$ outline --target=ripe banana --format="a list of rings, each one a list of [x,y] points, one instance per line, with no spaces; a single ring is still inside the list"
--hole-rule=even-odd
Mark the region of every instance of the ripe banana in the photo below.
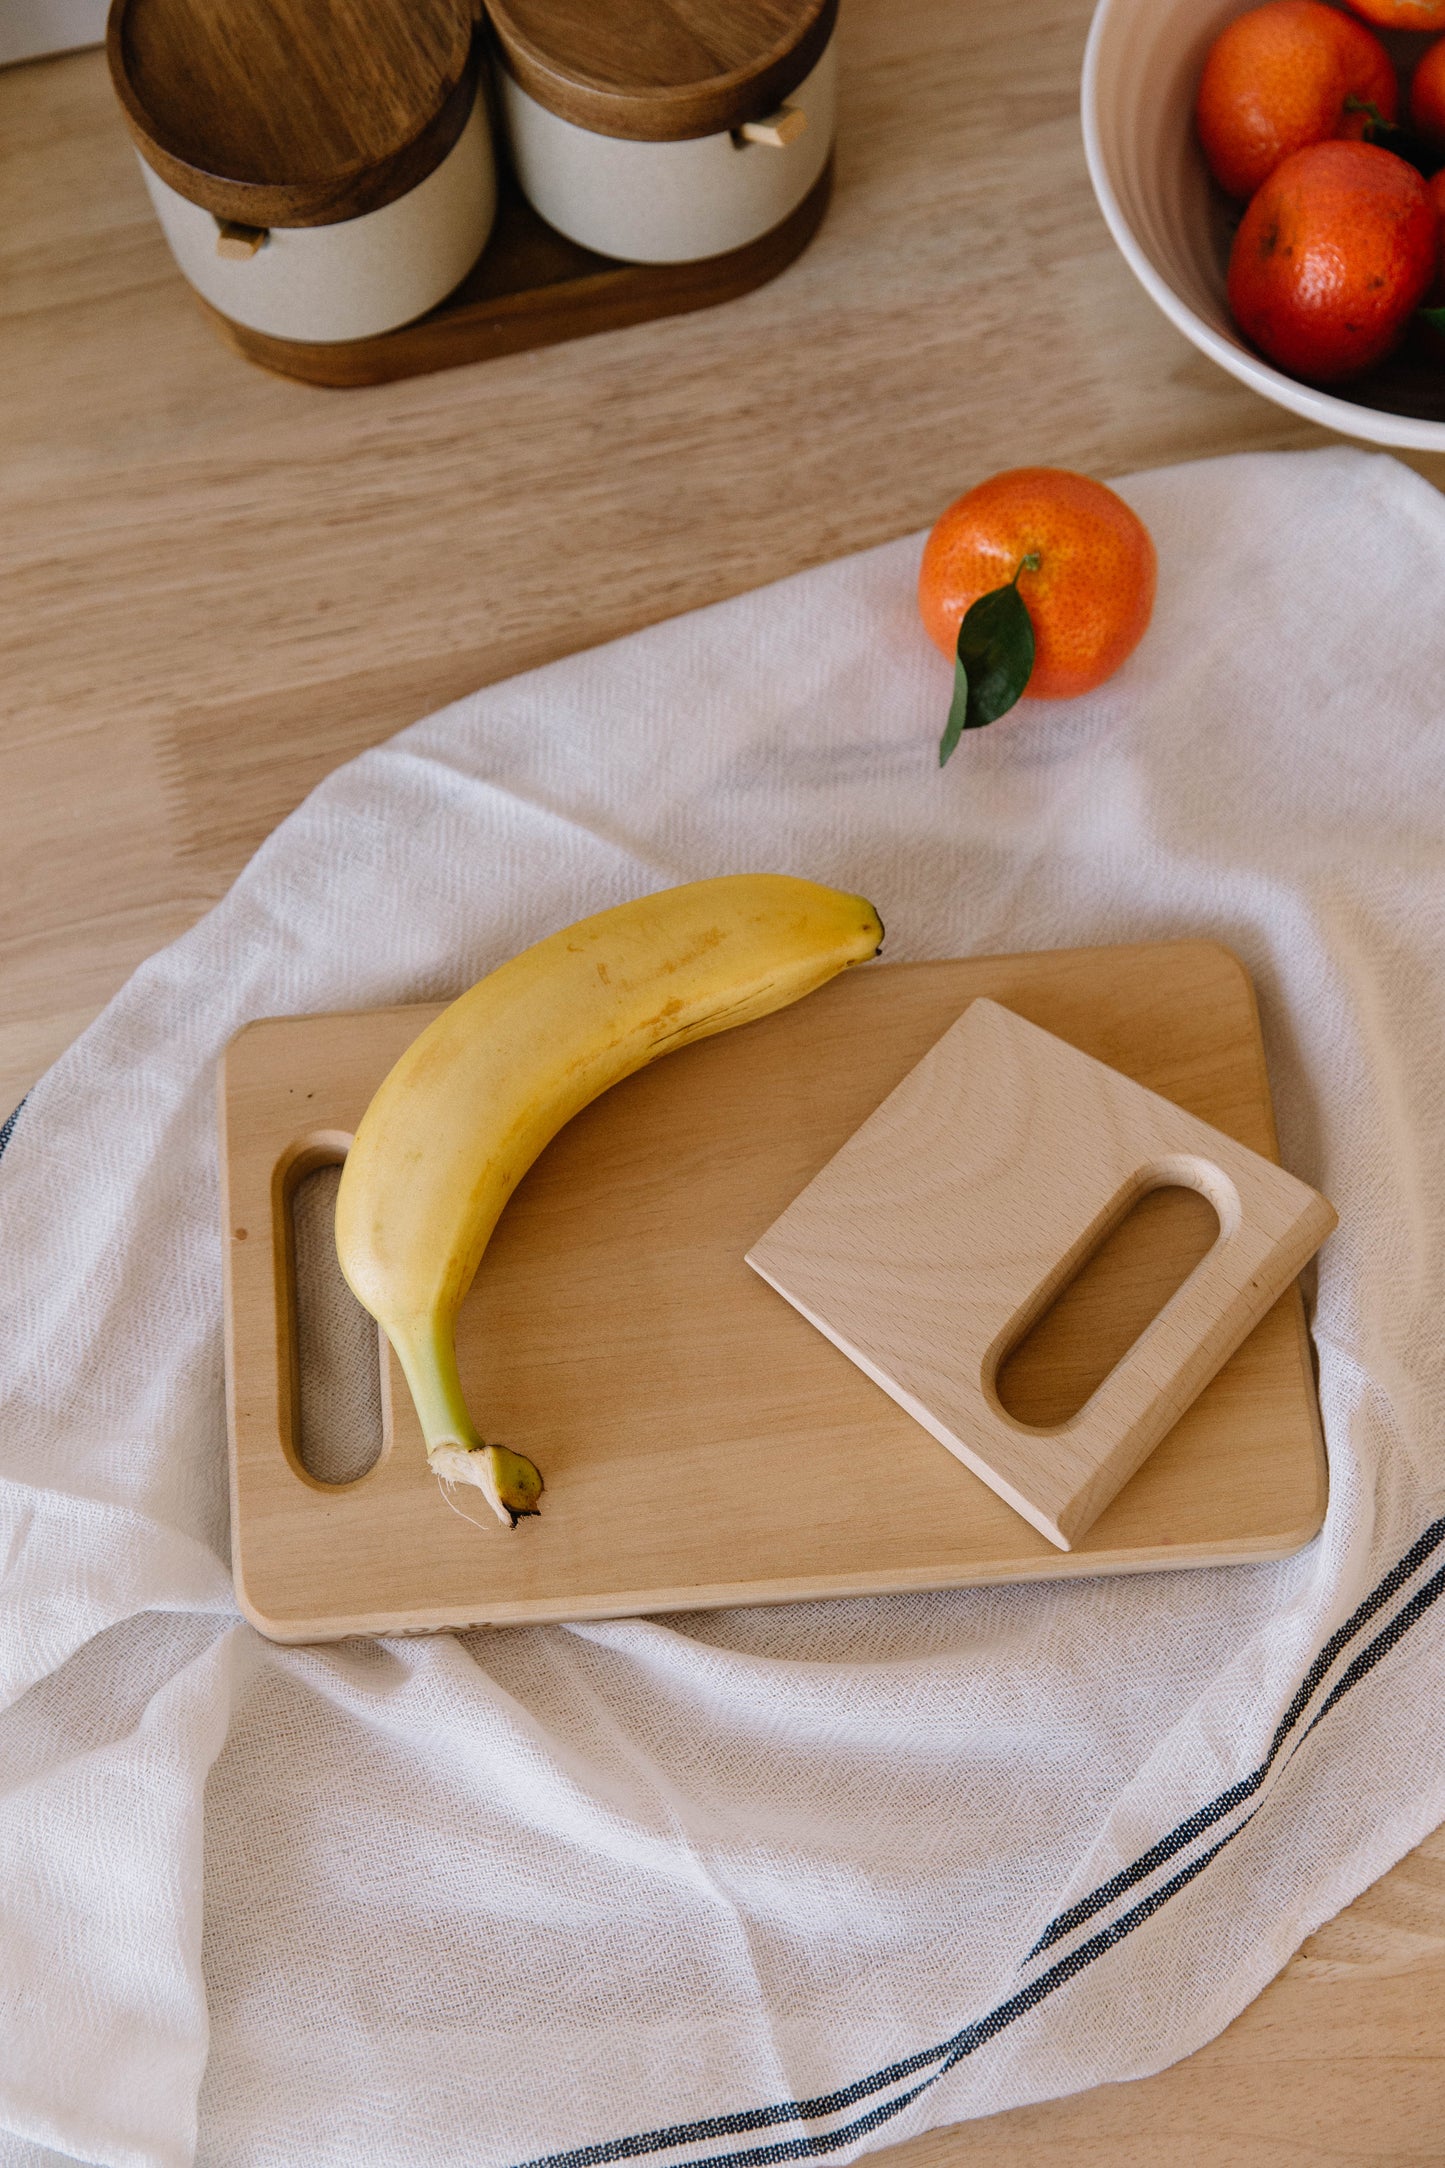
[[[337,1250],[349,1287],[385,1329],[405,1373],[419,1416],[431,1467],[443,1480],[475,1483],[506,1523],[536,1511],[542,1480],[530,1460],[479,1438],[464,1404],[455,1355],[454,1322],[501,1211],[527,1170],[561,1126],[606,1089],[662,1054],[785,1006],[879,949],[884,931],[875,909],[863,899],[786,876],[748,875],[694,882],[605,911],[554,934],[490,973],[428,1026],[385,1078],[359,1125],[338,1189]]]

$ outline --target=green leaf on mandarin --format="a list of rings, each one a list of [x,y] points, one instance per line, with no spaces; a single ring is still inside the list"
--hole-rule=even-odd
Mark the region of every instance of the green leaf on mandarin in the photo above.
[[[1023,694],[1032,673],[1035,657],[1035,640],[1031,618],[1017,584],[1021,572],[1039,569],[1036,556],[1023,559],[1013,581],[977,599],[964,616],[959,630],[953,699],[939,750],[939,766],[946,764],[965,730],[985,727],[1009,711]]]

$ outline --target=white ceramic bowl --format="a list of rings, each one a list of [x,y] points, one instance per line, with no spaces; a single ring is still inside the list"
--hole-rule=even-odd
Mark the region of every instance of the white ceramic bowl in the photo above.
[[[1438,398],[1430,376],[1404,362],[1386,365],[1357,399],[1305,386],[1271,366],[1244,344],[1230,317],[1225,295],[1226,226],[1191,125],[1195,92],[1208,48],[1223,25],[1258,0],[1098,0],[1085,53],[1081,98],[1084,144],[1094,191],[1115,241],[1140,282],[1165,315],[1207,356],[1268,399],[1331,430],[1379,444],[1445,451],[1445,420],[1395,408],[1395,402],[1445,414],[1445,365],[1441,366]]]

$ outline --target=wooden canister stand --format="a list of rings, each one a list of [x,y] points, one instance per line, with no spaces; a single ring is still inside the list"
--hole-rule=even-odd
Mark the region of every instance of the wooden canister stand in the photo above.
[[[643,0],[504,0],[481,38],[468,0],[336,0],[323,11],[302,0],[235,0],[221,13],[196,0],[113,0],[108,41],[111,71],[171,251],[220,335],[247,358],[292,377],[337,388],[380,382],[575,338],[736,298],[776,275],[803,250],[823,218],[831,186],[834,0],[719,0],[713,29]],[[576,211],[580,202],[611,203],[610,223],[588,224]],[[537,141],[561,142],[550,184]],[[497,120],[517,109],[515,153]],[[529,201],[512,166],[515,156],[542,208]]]

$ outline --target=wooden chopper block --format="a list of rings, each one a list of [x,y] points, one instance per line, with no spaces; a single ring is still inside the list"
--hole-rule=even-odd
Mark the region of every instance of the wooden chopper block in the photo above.
[[[307,1168],[340,1158],[377,1083],[438,1007],[261,1022],[240,1033],[222,1061],[220,1103],[234,1566],[240,1604],[261,1631],[285,1641],[723,1606],[1281,1557],[1310,1540],[1324,1518],[1324,1465],[1300,1292],[1289,1288],[1075,1548],[1061,1553],[946,1451],[745,1266],[745,1252],[978,995],[997,1000],[1269,1157],[1277,1150],[1258,1023],[1248,976],[1234,957],[1205,941],[859,969],[778,1015],[681,1051],[610,1091],[558,1135],[503,1214],[458,1324],[462,1382],[485,1432],[532,1454],[547,1480],[541,1515],[511,1531],[458,1518],[430,1473],[404,1384],[388,1357],[384,1447],[371,1470],[349,1486],[319,1484],[299,1465],[288,1198]],[[1037,1423],[1058,1420],[1132,1341],[1214,1235],[1171,1218],[1162,1191],[1129,1216],[1103,1271],[1086,1270],[1011,1365],[1009,1405]]]
[[[942,1443],[1061,1550],[1072,1548],[1337,1224],[1332,1206],[1302,1182],[1188,1113],[986,997],[975,1002],[751,1250],[746,1261]],[[1197,1190],[1217,1211],[1219,1240],[1071,1420],[1048,1429],[1019,1422],[1000,1404],[995,1381],[1003,1363],[1104,1238],[1145,1194],[1173,1185]]]

